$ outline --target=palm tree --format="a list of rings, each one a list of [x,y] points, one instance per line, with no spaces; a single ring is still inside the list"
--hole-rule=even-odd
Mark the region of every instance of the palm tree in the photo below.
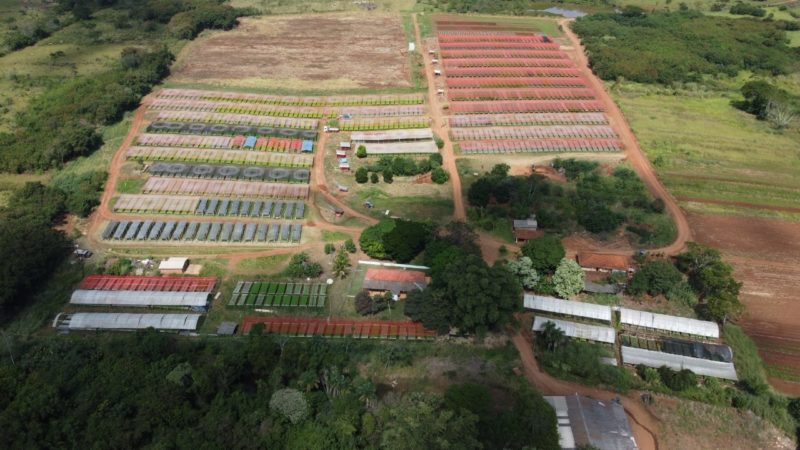
[[[547,350],[551,352],[555,351],[559,346],[566,342],[566,337],[564,331],[559,328],[551,321],[547,321],[540,332],[540,337]]]

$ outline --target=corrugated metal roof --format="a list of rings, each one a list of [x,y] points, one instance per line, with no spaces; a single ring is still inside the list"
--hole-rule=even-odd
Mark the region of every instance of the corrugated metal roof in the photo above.
[[[152,328],[163,330],[196,330],[201,314],[149,314],[127,313],[74,313],[68,317],[67,327],[72,330],[85,330],[106,329],[129,330]]]
[[[413,142],[377,143],[371,143],[365,144],[366,150],[368,155],[395,154],[431,154],[438,153],[438,148],[433,141],[415,141]]]
[[[571,316],[588,318],[611,323],[612,314],[611,307],[609,306],[566,300],[559,299],[551,297],[540,296],[529,294],[524,294],[524,307],[536,311],[541,311]]]
[[[713,322],[674,316],[659,314],[643,311],[634,310],[626,308],[620,308],[620,323],[626,325],[630,325],[678,333],[688,334],[713,338],[719,338],[719,326]]]
[[[649,367],[657,368],[665,365],[675,370],[689,369],[695,374],[733,380],[738,380],[735,368],[733,363],[729,363],[689,357],[637,348],[632,347],[622,346],[621,349],[622,359],[624,363],[633,365],[642,364]]]
[[[555,409],[557,418],[559,437],[559,444],[562,449],[569,450],[585,446],[610,450],[636,450],[638,447],[623,407],[616,401],[600,401],[577,395],[570,396],[545,396],[544,399]]]
[[[98,305],[144,307],[203,307],[208,304],[208,292],[182,292],[160,291],[138,291],[120,290],[116,291],[104,290],[75,290],[71,296],[70,303],[81,305]]]
[[[418,129],[388,130],[385,131],[367,132],[355,132],[351,134],[351,142],[375,142],[388,141],[411,140],[418,140],[433,139],[433,131],[429,128],[422,128]]]
[[[552,322],[557,327],[563,331],[566,336],[573,338],[584,339],[599,342],[614,344],[616,337],[616,333],[614,328],[586,324],[567,321],[540,316],[536,316],[534,320],[533,331],[541,331],[547,322]]]

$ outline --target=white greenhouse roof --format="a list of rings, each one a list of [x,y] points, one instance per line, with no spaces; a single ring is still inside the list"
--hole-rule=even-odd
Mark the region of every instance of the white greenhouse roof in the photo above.
[[[416,141],[412,142],[380,143],[372,143],[364,144],[368,155],[408,154],[429,154],[438,153],[438,148],[434,141]]]
[[[620,308],[620,320],[621,324],[641,327],[678,333],[714,338],[719,338],[719,328],[717,323],[681,317],[659,314],[643,311],[634,310],[626,308]]]
[[[611,307],[602,305],[559,299],[552,297],[539,296],[530,294],[524,294],[524,307],[536,311],[541,311],[576,317],[582,317],[611,323],[612,313]]]
[[[208,292],[183,292],[161,291],[133,291],[85,290],[75,290],[70,300],[70,304],[86,305],[124,306],[137,307],[206,307],[208,300]]]
[[[433,131],[429,128],[420,128],[418,129],[409,129],[391,130],[368,132],[353,132],[351,135],[351,142],[375,142],[390,141],[413,140],[420,140],[433,139]]]
[[[65,319],[65,324],[69,330],[86,330],[105,329],[130,330],[152,328],[163,330],[196,330],[201,314],[149,314],[127,313],[74,313]]]
[[[599,342],[614,344],[616,337],[616,333],[614,328],[573,322],[538,316],[536,316],[533,325],[533,331],[541,331],[547,322],[553,322],[555,326],[563,331],[566,336],[573,338],[584,339]]]
[[[737,374],[733,363],[729,363],[690,357],[631,347],[623,346],[621,348],[622,359],[624,363],[633,365],[642,364],[649,367],[657,368],[665,365],[675,370],[689,369],[697,375],[708,376],[732,380],[737,380]]]

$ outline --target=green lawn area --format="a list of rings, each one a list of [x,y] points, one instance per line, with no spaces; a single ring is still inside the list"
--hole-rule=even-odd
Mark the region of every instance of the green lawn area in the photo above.
[[[287,254],[276,255],[246,259],[242,260],[237,266],[237,270],[250,271],[274,272],[286,262],[287,262],[291,255]]]
[[[667,187],[678,197],[691,197],[715,200],[724,200],[783,207],[800,207],[800,132],[795,124],[793,129],[781,132],[773,129],[768,124],[732,107],[730,101],[736,99],[736,95],[709,94],[705,96],[670,95],[666,93],[645,93],[641,86],[628,84],[613,94],[637,136],[641,145]],[[759,214],[758,210],[740,210],[740,212]]]
[[[346,201],[351,207],[377,218],[385,217],[385,211],[389,211],[390,216],[413,220],[431,220],[435,222],[447,221],[452,216],[453,206],[452,198],[441,196],[406,196],[398,196],[395,192],[389,193],[380,187],[367,187],[349,195]],[[365,200],[370,200],[375,206],[371,209],[365,209],[362,205]],[[411,187],[410,183],[405,183]]]

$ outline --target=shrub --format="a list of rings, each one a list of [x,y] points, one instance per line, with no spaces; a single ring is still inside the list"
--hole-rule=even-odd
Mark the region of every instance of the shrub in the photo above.
[[[344,243],[344,247],[347,252],[352,253],[356,253],[357,249],[352,239],[347,239]]]
[[[440,167],[438,167],[432,171],[431,178],[434,183],[439,184],[445,184],[449,179],[449,173]]]
[[[322,266],[318,263],[312,262],[307,254],[303,252],[293,255],[288,266],[284,270],[283,275],[294,278],[307,278],[309,277],[314,278],[319,276],[323,271]]]
[[[303,421],[309,415],[309,408],[308,403],[303,393],[295,389],[285,388],[274,392],[270,399],[269,406],[271,410],[279,414],[283,417],[287,419],[293,424],[297,424]]]
[[[744,3],[740,2],[730,7],[730,14],[741,15],[749,15],[755,17],[764,17],[766,14],[766,10],[757,6]]]
[[[335,245],[331,243],[326,243],[324,247],[324,251],[327,256],[335,251]]]
[[[368,180],[368,174],[369,176],[367,169],[364,167],[359,167],[356,171],[355,175],[355,179],[357,183],[362,184],[367,182]]]
[[[373,172],[370,176],[370,181],[372,184],[376,184],[379,182],[379,178],[378,174]]]
[[[388,168],[383,170],[383,181],[390,184],[393,182],[393,173],[391,169]]]
[[[363,158],[367,157],[367,151],[365,146],[363,145],[359,145],[356,151],[356,156],[359,158]]]
[[[673,391],[682,391],[688,389],[697,385],[697,378],[694,373],[687,369],[683,369],[679,371],[675,371],[666,366],[662,366],[658,370],[662,383]]]

